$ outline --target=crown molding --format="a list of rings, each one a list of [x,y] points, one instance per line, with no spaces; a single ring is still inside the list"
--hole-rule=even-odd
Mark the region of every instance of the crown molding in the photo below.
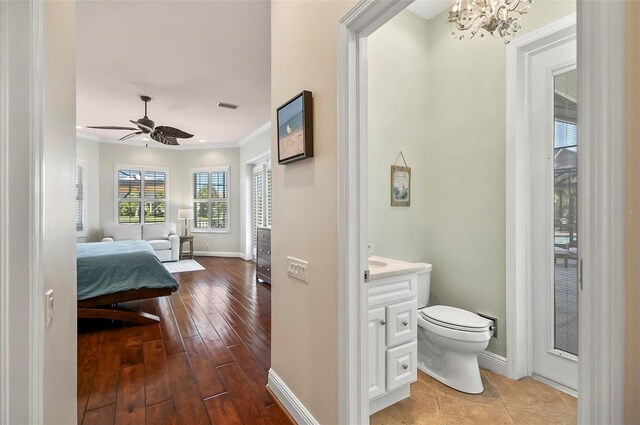
[[[238,147],[241,147],[248,143],[249,141],[262,134],[270,130],[271,128],[271,121],[268,121],[242,139],[237,143]]]

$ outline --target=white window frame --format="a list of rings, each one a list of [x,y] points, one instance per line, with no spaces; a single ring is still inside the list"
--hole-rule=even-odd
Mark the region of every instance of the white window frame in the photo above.
[[[87,183],[87,160],[78,159],[76,162],[76,174],[78,167],[81,168],[82,178],[82,202],[81,211],[83,228],[80,230],[76,230],[76,237],[81,238],[87,237],[88,233],[87,229],[88,225],[87,221],[88,219],[88,211],[87,207],[88,203],[87,198],[88,198]],[[76,218],[76,229],[77,229],[77,216]],[[77,175],[76,177],[76,186],[77,184]]]
[[[191,168],[189,176],[189,187],[191,203],[191,208],[194,212],[194,218],[190,224],[192,233],[231,233],[231,213],[232,209],[231,198],[231,177],[230,166],[216,166],[212,167]],[[196,220],[195,217],[196,211],[195,213],[194,202],[203,202],[203,199],[196,200],[193,196],[193,178],[194,174],[200,172],[208,172],[209,174],[213,172],[226,172],[227,176],[227,199],[215,198],[216,203],[217,202],[227,202],[227,224],[226,228],[196,228],[195,225]],[[208,202],[212,202],[215,199],[211,198],[211,191],[209,191],[209,195]],[[209,175],[209,185],[211,185],[210,177]]]
[[[254,227],[264,227],[271,228],[271,217],[269,214],[269,205],[271,201],[267,187],[267,175],[270,170],[271,172],[271,156],[266,159],[255,163],[252,170],[251,176],[252,180],[250,185],[251,191],[251,202],[249,208],[250,220],[252,228],[251,229],[251,245],[254,258],[256,257],[256,253],[254,243]],[[256,223],[254,215],[253,200],[254,202],[254,188],[255,174],[259,173],[263,172],[262,186],[261,190],[263,195],[262,206],[262,216],[263,218],[262,223]]]
[[[114,164],[114,223],[123,224],[123,225],[164,224],[170,222],[169,217],[169,169],[165,167],[146,166],[122,164]],[[119,223],[119,203],[118,182],[119,184],[118,175],[120,170],[127,170],[140,171],[141,175],[141,196],[139,200],[141,202],[140,219],[140,223]],[[165,173],[165,195],[164,199],[159,199],[153,198],[154,203],[164,201],[165,205],[165,219],[164,223],[158,223],[154,222],[150,223],[145,223],[144,204],[146,200],[144,197],[144,173],[148,171],[157,172],[161,172]],[[138,199],[131,199],[137,201]]]

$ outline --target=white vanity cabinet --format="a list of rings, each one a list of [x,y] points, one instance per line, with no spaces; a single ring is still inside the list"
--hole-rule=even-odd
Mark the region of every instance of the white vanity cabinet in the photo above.
[[[369,383],[370,415],[410,396],[410,383],[417,380],[417,288],[424,266],[420,263],[409,263],[374,256],[379,267],[371,267],[368,291],[369,319],[368,323],[369,369]],[[390,270],[389,265],[397,266]]]

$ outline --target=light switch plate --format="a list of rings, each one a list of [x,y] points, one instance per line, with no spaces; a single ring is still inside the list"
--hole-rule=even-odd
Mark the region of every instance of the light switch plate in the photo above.
[[[302,281],[308,283],[308,262],[304,260],[297,259],[292,257],[287,257],[287,271],[289,276]]]
[[[53,320],[54,314],[54,296],[53,289],[49,289],[45,294],[45,327],[49,327]]]

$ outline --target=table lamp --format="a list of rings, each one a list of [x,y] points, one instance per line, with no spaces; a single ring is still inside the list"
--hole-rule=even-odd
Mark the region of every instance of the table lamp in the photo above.
[[[179,209],[178,215],[178,219],[181,219],[185,221],[184,228],[184,236],[188,236],[188,221],[189,219],[193,219],[194,217],[193,209]]]

